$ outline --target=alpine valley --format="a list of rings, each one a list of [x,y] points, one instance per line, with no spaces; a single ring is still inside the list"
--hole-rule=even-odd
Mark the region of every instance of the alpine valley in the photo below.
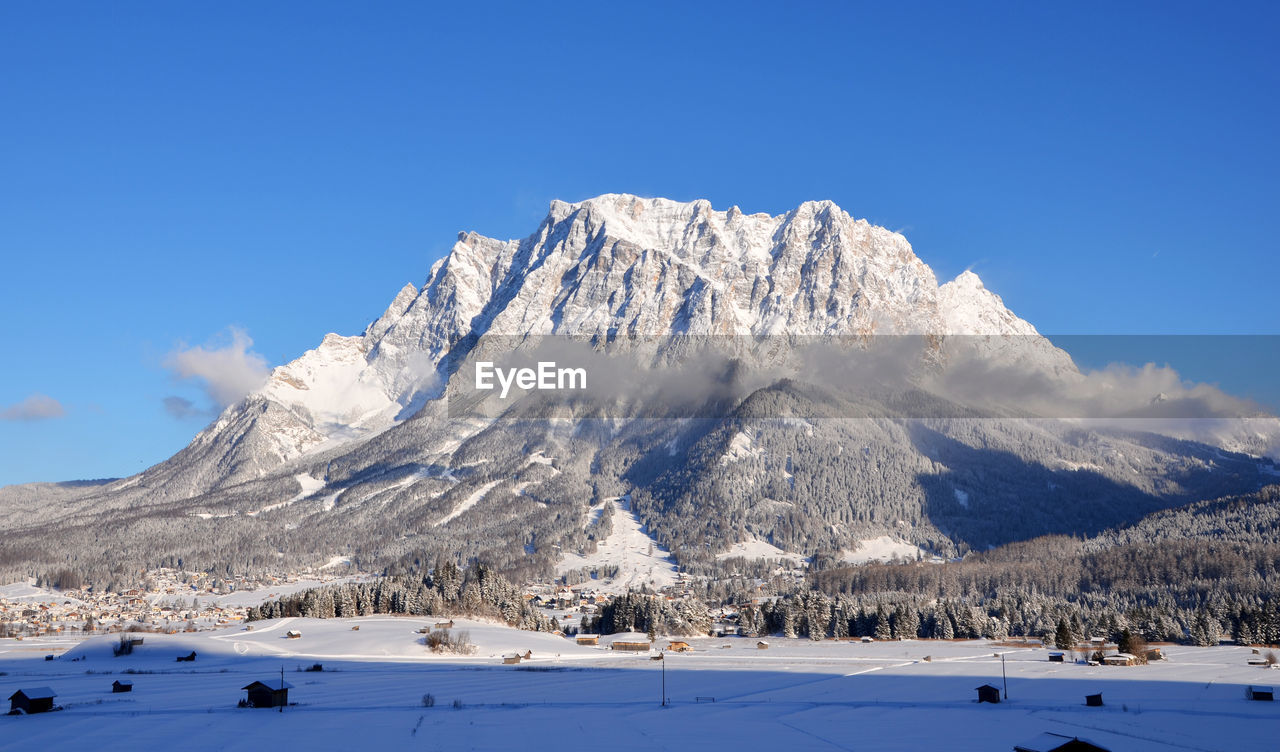
[[[418,287],[408,283],[361,335],[326,335],[315,349],[274,370],[264,385],[224,411],[178,454],[130,478],[0,488],[0,573],[8,581],[70,567],[90,580],[128,582],[154,566],[234,573],[317,566],[343,556],[359,571],[384,573],[431,561],[483,562],[515,579],[544,579],[575,566],[608,567],[599,546],[626,523],[637,524],[686,573],[714,574],[744,557],[803,557],[829,564],[875,557],[877,549],[943,559],[1048,534],[1095,536],[1159,512],[1229,495],[1253,493],[1278,477],[1265,449],[1276,433],[1270,417],[1197,436],[1056,414],[1029,403],[991,405],[945,379],[963,370],[961,349],[977,349],[992,361],[1061,385],[1087,385],[1089,376],[968,272],[942,286],[901,235],[853,218],[830,202],[808,202],[780,216],[713,210],[709,203],[606,195],[576,204],[556,202],[530,237],[505,242],[466,232]],[[606,353],[627,349],[653,381],[683,367],[731,387],[714,394],[714,407],[676,415],[618,408],[618,401],[564,418],[533,419],[521,413],[533,396],[475,411],[450,408],[477,353],[519,350],[562,336]],[[841,369],[805,369],[796,343],[889,341],[898,335],[923,343],[899,389],[890,391]],[[690,336],[725,348],[715,366],[682,349]]]

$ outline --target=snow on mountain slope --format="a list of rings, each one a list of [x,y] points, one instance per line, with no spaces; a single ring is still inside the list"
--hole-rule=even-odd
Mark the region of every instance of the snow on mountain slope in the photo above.
[[[990,394],[992,366],[1078,379],[1070,358],[1013,313],[970,272],[942,286],[901,235],[854,218],[829,201],[807,202],[779,216],[715,210],[709,204],[611,194],[576,203],[554,202],[535,232],[522,240],[498,240],[464,232],[419,287],[408,283],[359,336],[329,335],[299,358],[275,369],[264,387],[227,409],[178,454],[135,477],[74,491],[30,489],[0,494],[0,521],[7,533],[23,525],[22,551],[37,550],[50,530],[102,549],[88,530],[106,530],[120,541],[139,539],[117,521],[124,510],[165,528],[155,538],[183,544],[189,558],[218,565],[226,550],[191,550],[191,543],[215,534],[234,539],[245,561],[260,561],[263,546],[273,555],[313,557],[315,566],[360,538],[371,561],[387,562],[416,549],[554,568],[563,546],[576,551],[587,534],[573,526],[601,496],[632,488],[650,531],[684,558],[696,548],[674,536],[698,534],[697,551],[707,558],[752,534],[809,555],[821,534],[833,551],[889,531],[928,547],[968,536],[985,545],[1012,502],[1073,510],[1086,506],[1082,485],[1052,504],[1009,482],[1066,461],[1102,466],[1110,501],[1087,495],[1120,523],[1120,503],[1155,506],[1180,494],[1237,492],[1252,482],[1248,458],[1231,458],[1232,470],[1208,481],[1184,460],[1201,447],[1118,439],[1132,462],[1109,461],[1096,437],[1071,428],[949,423],[909,432],[893,419],[972,415],[966,396],[894,372],[885,391],[907,385],[909,394],[889,398],[839,364],[820,373],[771,370],[718,404],[743,412],[705,447],[700,421],[643,421],[605,413],[602,420],[517,423],[506,407],[458,417],[447,390],[466,380],[467,359],[533,348],[541,334],[592,338],[603,349],[641,353],[627,375],[658,382],[692,360],[675,342],[687,335],[728,348],[756,346],[781,360],[801,360],[830,344],[898,343],[901,334],[927,351],[912,354],[923,373],[966,370],[964,382]],[[876,419],[840,426],[829,420],[798,435],[754,417],[863,414]],[[634,468],[643,459],[643,484],[657,485],[672,505],[646,500],[650,488],[620,477]],[[949,491],[958,479],[985,503],[966,510]],[[760,362],[733,349],[726,383]],[[501,498],[469,495],[497,478],[512,479]],[[836,518],[861,524],[829,533]],[[669,565],[644,561],[645,577]],[[908,529],[887,529],[885,519],[904,520]],[[1047,517],[1065,529],[1074,516]],[[970,468],[984,463],[988,471],[970,478]]]
[[[463,232],[447,257],[434,265],[422,289],[406,284],[379,318],[357,337],[327,335],[318,347],[273,372],[267,386],[227,412],[193,444],[209,444],[227,432],[267,434],[246,471],[260,475],[279,463],[377,433],[411,416],[439,391],[439,380],[448,377],[446,358],[458,343],[493,335],[664,336],[675,334],[738,335],[843,335],[949,333],[1035,336],[1034,328],[1014,315],[969,272],[940,289],[934,276],[901,235],[853,218],[831,202],[807,202],[784,215],[744,214],[736,208],[715,212],[707,201],[683,202],[610,194],[574,204],[555,201],[536,233],[521,241],[501,241]],[[245,414],[263,403],[278,407],[262,425],[243,426]]]
[[[446,524],[459,516],[476,505],[495,486],[502,481],[499,479],[487,483],[475,491],[461,502],[445,516],[435,523],[437,526]]]
[[[888,535],[860,541],[858,549],[842,551],[839,558],[842,562],[852,564],[859,564],[875,561],[887,561],[897,558],[913,560],[919,557],[927,557],[927,554],[918,547],[893,538]]]
[[[986,289],[979,277],[971,271],[966,270],[955,279],[939,287],[938,298],[944,333],[959,335],[981,335],[998,334],[1034,336],[1038,333],[1032,325],[1016,316],[1005,307],[1000,297]]]
[[[717,560],[723,560],[735,557],[742,557],[748,559],[783,560],[788,562],[794,567],[804,566],[806,559],[801,555],[785,551],[763,540],[753,538],[745,541],[741,541],[731,546],[726,550],[716,555]]]
[[[381,375],[369,366],[364,349],[364,340],[359,337],[345,337],[332,334],[326,336],[320,346],[292,362],[275,370],[262,391],[263,395],[305,414],[311,426],[325,436],[359,429],[364,425],[381,417],[384,428],[391,416],[384,414],[396,407],[395,395],[389,394],[391,385],[382,383]]]
[[[630,507],[627,497],[605,501],[614,506],[611,535],[599,542],[596,552],[585,555],[566,553],[557,566],[557,574],[584,569],[596,569],[611,566],[618,567],[617,574],[592,582],[593,588],[603,593],[620,593],[646,586],[657,589],[676,583],[676,566],[666,551],[648,535]]]

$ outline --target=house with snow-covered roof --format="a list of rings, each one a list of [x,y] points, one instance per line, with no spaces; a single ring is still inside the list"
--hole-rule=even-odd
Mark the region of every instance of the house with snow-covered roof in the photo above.
[[[11,704],[10,714],[25,714],[47,712],[53,709],[53,700],[57,695],[49,686],[19,689],[8,698]]]

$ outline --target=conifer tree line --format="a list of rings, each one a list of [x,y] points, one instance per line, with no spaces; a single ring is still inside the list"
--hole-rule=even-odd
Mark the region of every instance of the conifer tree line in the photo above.
[[[336,618],[381,614],[473,616],[499,619],[514,627],[534,631],[546,631],[553,628],[550,620],[525,601],[522,591],[485,564],[477,564],[464,571],[451,561],[445,560],[426,575],[405,574],[388,576],[371,581],[339,584],[312,589],[261,604],[250,610],[248,620],[255,620],[289,617]]]
[[[643,632],[654,635],[705,635],[711,627],[711,619],[705,604],[694,599],[668,600],[663,597],[644,593],[629,592],[615,598],[603,607],[594,619],[584,618],[581,623],[581,631],[608,634],[628,632]]]
[[[868,596],[832,596],[813,590],[743,607],[739,614],[739,631],[746,636],[777,635],[815,639],[855,637],[870,637],[877,640],[931,638],[944,639],[1031,637],[1066,648],[1093,637],[1101,637],[1117,643],[1133,640],[1181,642],[1205,646],[1216,645],[1222,639],[1235,639],[1244,644],[1280,644],[1280,614],[1274,604],[1235,609],[1228,605],[1210,605],[1191,610],[1144,607],[1124,612],[1107,606],[1089,607],[1033,593],[1007,590],[992,598],[929,598],[907,593],[884,593]]]
[[[816,636],[962,637],[1051,636],[1064,624],[1075,639],[1096,635],[1117,641],[1126,630],[1148,641],[1184,641],[1202,645],[1216,645],[1221,638],[1248,644],[1280,644],[1280,545],[1194,539],[1167,539],[1094,549],[1092,544],[1065,537],[1049,537],[1010,545],[950,563],[880,564],[818,572],[811,577],[812,590],[760,606],[758,615],[743,616],[762,632]]]

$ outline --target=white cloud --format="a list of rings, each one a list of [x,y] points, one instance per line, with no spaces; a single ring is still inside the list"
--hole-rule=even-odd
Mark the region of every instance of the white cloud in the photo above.
[[[62,417],[66,411],[59,401],[46,395],[35,393],[19,402],[0,409],[0,420],[13,421],[34,421]]]
[[[220,347],[214,346],[178,347],[167,356],[163,365],[179,379],[193,380],[201,386],[214,404],[220,409],[236,402],[263,385],[269,376],[270,369],[262,356],[250,350],[253,341],[244,330],[233,327],[228,329],[231,342]]]

